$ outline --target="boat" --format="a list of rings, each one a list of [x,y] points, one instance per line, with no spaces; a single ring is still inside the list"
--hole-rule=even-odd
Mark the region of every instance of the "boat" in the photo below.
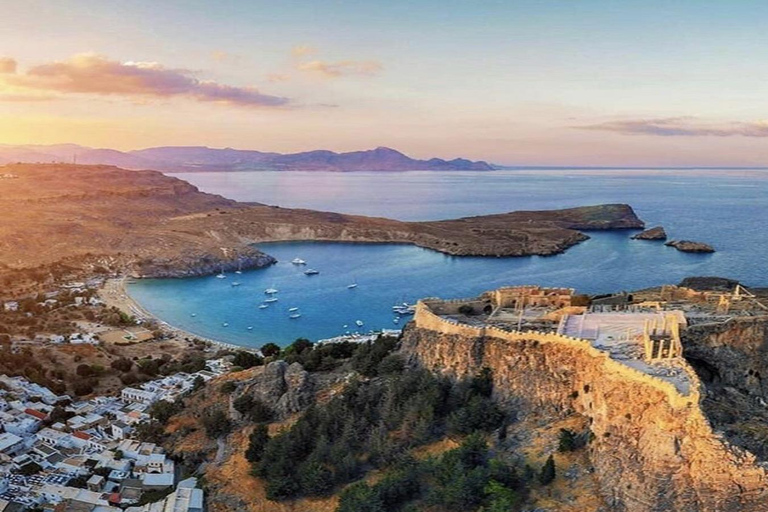
[[[189,316],[194,317],[198,316],[197,315],[196,313],[193,313]]]
[[[320,273],[319,271],[313,269],[309,269],[305,271],[304,274],[309,276],[314,275],[316,275]]]
[[[356,320],[355,323],[357,326],[361,327],[365,324],[360,320]]]
[[[280,291],[273,286],[275,285],[272,285],[272,287],[265,289],[264,293],[270,295],[275,294],[279,292]]]
[[[230,325],[226,322],[225,322],[223,323],[222,324],[223,327],[227,327]]]
[[[343,326],[344,329],[346,329],[349,327],[347,326],[349,325],[345,324]]]
[[[264,300],[264,303],[273,303],[278,301],[278,298],[274,297],[270,297],[270,298]]]
[[[301,317],[301,314],[299,313],[295,313],[291,315],[288,317],[291,319],[297,319]]]
[[[249,326],[248,325],[247,330],[253,330],[253,326]]]
[[[258,306],[260,310],[261,309],[265,309],[269,307],[269,304],[262,304]]]
[[[233,287],[240,286],[241,284],[240,282],[234,281],[236,282],[232,282],[231,285]]]
[[[393,323],[398,324],[400,319],[399,317],[395,317],[393,320]]]
[[[306,265],[306,261],[302,260],[303,259],[296,257],[298,258],[294,258],[291,263],[295,265]]]
[[[299,308],[297,307],[293,307],[288,309],[289,312],[294,312],[299,310]]]
[[[357,285],[356,278],[351,285],[350,283],[347,287],[349,289],[353,289],[357,288],[358,284]]]
[[[224,279],[227,277],[224,273],[223,265],[220,270],[220,272],[218,275],[214,276],[219,279]]]

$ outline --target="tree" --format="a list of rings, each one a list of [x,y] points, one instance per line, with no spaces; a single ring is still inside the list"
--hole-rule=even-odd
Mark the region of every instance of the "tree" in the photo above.
[[[274,343],[267,343],[261,347],[261,352],[264,357],[271,357],[279,355],[281,351],[280,347]]]
[[[77,366],[76,371],[77,375],[83,377],[88,377],[93,375],[94,373],[90,365],[86,364],[81,364]]]
[[[224,411],[218,408],[210,410],[208,410],[203,414],[202,423],[207,436],[213,440],[229,433],[231,429],[231,422]]]
[[[249,394],[244,394],[233,401],[233,407],[245,417],[254,422],[266,422],[271,420],[273,416],[273,412],[270,407],[260,400]]]
[[[133,368],[133,363],[130,359],[123,357],[115,360],[111,362],[110,366],[114,369],[120,371],[124,373],[128,372]]]
[[[252,463],[259,462],[263,456],[264,450],[269,440],[268,428],[266,424],[258,424],[250,435],[249,438],[249,445],[245,452],[245,456],[248,461]]]
[[[560,433],[558,451],[563,452],[568,452],[573,451],[577,449],[577,441],[575,433],[568,429],[560,429]]]
[[[233,359],[233,365],[246,369],[256,366],[263,365],[263,359],[257,355],[251,352],[245,351],[238,351],[235,355]]]
[[[539,477],[539,482],[543,485],[547,485],[556,479],[556,470],[553,455],[550,455],[541,470]]]

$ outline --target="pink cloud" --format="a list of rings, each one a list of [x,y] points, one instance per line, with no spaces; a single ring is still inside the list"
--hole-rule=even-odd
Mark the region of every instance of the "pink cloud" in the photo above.
[[[5,74],[11,74],[16,72],[17,67],[17,63],[15,59],[7,57],[0,57],[0,73]]]
[[[356,75],[361,76],[371,76],[379,73],[383,68],[379,62],[375,61],[345,61],[331,62],[315,60],[313,61],[299,63],[296,67],[300,70],[317,74],[327,78],[334,78],[344,76]]]
[[[39,65],[31,68],[23,74],[11,75],[3,79],[7,84],[29,90],[35,90],[53,93],[75,93],[159,98],[182,97],[199,101],[251,107],[275,107],[287,104],[289,99],[265,94],[252,87],[237,87],[210,81],[198,80],[189,70],[167,68],[158,63],[138,62],[122,62],[111,60],[104,56],[93,54],[81,54],[64,61]]]

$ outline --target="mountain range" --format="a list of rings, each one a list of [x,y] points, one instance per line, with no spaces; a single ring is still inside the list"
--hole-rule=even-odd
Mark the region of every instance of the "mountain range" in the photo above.
[[[282,171],[387,171],[432,170],[436,171],[467,170],[488,171],[496,168],[485,161],[472,161],[461,158],[450,160],[435,158],[424,160],[413,159],[394,149],[383,147],[369,150],[340,153],[327,150],[318,150],[288,154],[226,148],[220,149],[201,146],[179,146],[157,147],[125,152],[106,148],[93,148],[72,144],[52,145],[0,145],[0,164],[13,163],[53,163],[58,162],[115,166],[128,169],[152,169],[168,172],[277,170]]]

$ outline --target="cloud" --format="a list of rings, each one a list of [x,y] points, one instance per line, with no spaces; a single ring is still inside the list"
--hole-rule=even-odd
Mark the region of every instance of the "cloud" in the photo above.
[[[271,73],[266,75],[266,79],[270,82],[274,83],[281,82],[286,82],[291,80],[291,76],[289,74],[279,73]]]
[[[7,57],[0,57],[0,73],[5,74],[11,74],[16,72],[17,67],[17,63],[15,59]]]
[[[308,45],[298,45],[293,47],[291,52],[294,57],[303,57],[313,55],[317,53],[316,48]]]
[[[276,107],[289,103],[287,98],[263,94],[254,88],[232,86],[211,81],[198,80],[189,70],[167,68],[155,62],[118,62],[96,54],[81,54],[64,61],[43,64],[30,68],[23,74],[0,76],[0,85],[4,84],[30,91],[41,91],[65,94],[74,93],[152,98],[184,97],[198,101],[250,107]]]
[[[316,60],[297,64],[297,68],[302,71],[313,73],[328,78],[335,78],[343,76],[370,76],[378,74],[383,68],[379,62],[375,61],[345,61],[331,62]]]
[[[700,137],[729,137],[733,136],[754,137],[768,137],[768,121],[741,122],[707,123],[693,117],[669,117],[665,118],[612,121],[591,125],[575,127],[581,129],[605,131],[629,135],[645,135],[669,137],[677,136]]]

